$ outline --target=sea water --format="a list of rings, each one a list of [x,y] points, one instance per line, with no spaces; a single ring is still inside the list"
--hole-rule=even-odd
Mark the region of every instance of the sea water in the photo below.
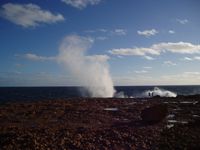
[[[82,97],[89,97],[88,93],[87,93],[83,87],[0,87],[0,102],[7,101],[21,101],[32,100],[53,99],[61,99],[65,98]],[[156,96],[156,92],[154,91],[159,90],[161,91],[157,92],[157,94],[161,92],[162,96],[169,95],[167,94],[162,94],[165,93],[170,93],[168,92],[174,93],[178,95],[193,95],[200,94],[200,86],[116,86],[115,88],[116,92],[116,96],[118,93],[118,97],[125,98],[130,97],[128,98],[137,97],[141,97],[148,96],[149,91],[150,92],[155,92],[153,93],[154,95],[152,96]]]

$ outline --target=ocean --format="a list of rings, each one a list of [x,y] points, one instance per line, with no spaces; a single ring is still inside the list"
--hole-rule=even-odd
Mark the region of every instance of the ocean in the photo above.
[[[11,101],[31,101],[49,99],[62,99],[66,98],[83,97],[89,97],[89,95],[85,92],[84,88],[78,87],[0,87],[0,102]],[[174,95],[193,95],[200,94],[200,86],[116,86],[115,88],[116,92],[115,97],[121,97],[119,98],[128,97],[147,97],[149,93],[154,93],[154,96],[157,95],[163,96],[174,97]]]

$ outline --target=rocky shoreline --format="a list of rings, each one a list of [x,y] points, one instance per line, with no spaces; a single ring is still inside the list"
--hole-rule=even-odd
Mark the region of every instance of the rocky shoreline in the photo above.
[[[177,98],[162,98],[158,97],[142,99],[137,99],[133,98],[127,99],[107,98],[76,98],[56,100],[46,100],[34,102],[10,102],[0,105],[0,149],[10,150],[15,149],[21,149],[32,150],[36,149],[41,150],[53,150],[57,149],[76,150],[91,150],[95,149],[104,150],[144,150],[151,149],[155,150],[164,149],[200,149],[200,96],[190,96],[186,97],[182,96],[178,96]],[[161,104],[167,106],[167,115],[161,121],[153,122],[147,122],[141,116],[141,112],[146,109]]]

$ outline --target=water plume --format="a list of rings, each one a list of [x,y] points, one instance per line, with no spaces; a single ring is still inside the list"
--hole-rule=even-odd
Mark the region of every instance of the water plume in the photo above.
[[[70,71],[71,75],[76,79],[78,83],[86,89],[89,94],[90,97],[113,97],[113,95],[115,91],[113,85],[113,84],[109,71],[108,61],[109,57],[106,55],[86,55],[87,50],[91,47],[94,41],[90,38],[76,35],[71,35],[66,37],[65,37],[62,42],[59,50],[58,61],[63,64],[66,69]]]

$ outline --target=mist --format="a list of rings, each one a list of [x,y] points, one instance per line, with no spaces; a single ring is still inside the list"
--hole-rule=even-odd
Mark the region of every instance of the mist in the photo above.
[[[90,38],[80,36],[76,35],[71,35],[65,37],[62,42],[59,49],[58,60],[64,67],[66,69],[67,69],[80,85],[84,87],[90,97],[113,97],[113,96],[115,92],[113,84],[113,82],[110,75],[108,61],[109,57],[106,55],[87,55],[87,52],[91,47],[94,41]]]

